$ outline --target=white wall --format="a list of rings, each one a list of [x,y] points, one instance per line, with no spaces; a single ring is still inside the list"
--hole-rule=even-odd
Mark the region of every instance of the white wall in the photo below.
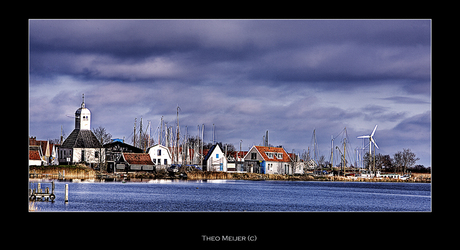
[[[105,148],[100,148],[102,149],[96,148],[74,148],[73,151],[73,163],[77,163],[81,162],[82,150],[84,150],[85,156],[85,162],[88,163],[99,163],[99,159],[101,163],[104,163],[105,159]],[[95,158],[96,150],[98,153],[100,149],[99,158]]]
[[[227,160],[220,148],[221,147],[216,146],[213,151],[211,155],[208,159],[207,163],[208,169],[208,171],[220,171],[220,165],[222,162],[223,167],[222,171],[226,172],[227,170]]]
[[[166,165],[164,163],[165,158],[167,161],[167,165],[170,165],[172,162],[171,155],[168,148],[165,147],[161,145],[156,145],[149,148],[148,154],[149,154],[152,161],[153,162],[154,162],[156,166],[162,165]],[[158,150],[161,150],[161,155],[158,155]],[[158,159],[160,159],[160,163],[158,163]]]

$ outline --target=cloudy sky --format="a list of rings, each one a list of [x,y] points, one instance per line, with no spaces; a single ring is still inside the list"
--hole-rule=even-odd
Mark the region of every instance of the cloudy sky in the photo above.
[[[391,155],[408,147],[421,159],[416,163],[431,167],[431,20],[29,20],[29,134],[40,139],[59,138],[61,124],[67,136],[74,128],[73,116],[81,101],[81,94],[85,93],[85,103],[92,113],[92,127],[104,126],[115,138],[127,138],[132,134],[134,119],[142,117],[145,125],[150,119],[154,135],[162,115],[169,125],[175,125],[176,107],[181,106],[180,118],[181,132],[187,125],[190,136],[198,135],[197,125],[206,124],[205,141],[210,142],[212,124],[216,124],[216,140],[237,145],[243,139],[243,149],[260,144],[265,131],[269,130],[270,145],[282,145],[289,151],[301,152],[311,146],[312,134],[315,128],[320,154],[329,158],[331,147],[331,135],[337,136],[346,126],[351,149],[363,145],[363,140],[355,137],[371,133],[377,123],[378,128],[374,136],[380,148],[379,153]]]

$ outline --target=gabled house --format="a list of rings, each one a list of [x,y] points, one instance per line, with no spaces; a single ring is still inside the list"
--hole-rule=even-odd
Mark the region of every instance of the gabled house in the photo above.
[[[122,158],[124,163],[118,164],[116,170],[119,171],[124,172],[129,171],[127,172],[142,171],[153,171],[154,169],[154,165],[150,158],[149,154],[145,153],[127,153],[123,152],[122,154]],[[124,169],[121,168],[121,165],[124,165]]]
[[[152,162],[155,164],[157,169],[165,169],[170,165],[172,164],[172,156],[170,150],[166,147],[160,144],[155,144],[157,145],[152,146],[147,149],[146,153],[148,153]]]
[[[107,165],[107,172],[111,173],[115,171],[117,164],[124,164],[124,159],[122,159],[122,154],[123,152],[128,153],[143,153],[143,150],[118,140],[114,140],[110,143],[108,143],[103,146],[105,150],[105,157]]]
[[[281,147],[273,147],[257,146],[253,146],[248,152],[244,158],[244,167],[247,172],[259,173],[266,174],[292,174],[292,161],[287,152]]]
[[[203,161],[203,170],[210,171],[221,171],[226,172],[227,170],[227,159],[219,145],[220,144],[215,144],[210,148]]]

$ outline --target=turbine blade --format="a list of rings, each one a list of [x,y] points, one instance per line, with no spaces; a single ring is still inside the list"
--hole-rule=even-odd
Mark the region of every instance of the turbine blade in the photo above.
[[[376,125],[373,131],[370,136],[372,137],[374,134],[376,130],[378,125]]]
[[[379,148],[374,139],[372,138],[374,137],[370,137],[372,142],[373,142],[373,143],[377,148],[378,150]]]
[[[360,137],[356,137],[359,138],[370,138],[370,136],[358,136]]]

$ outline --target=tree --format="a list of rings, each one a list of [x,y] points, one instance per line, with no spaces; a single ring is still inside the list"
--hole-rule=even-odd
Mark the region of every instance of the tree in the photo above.
[[[376,168],[378,169],[382,169],[384,166],[386,170],[392,167],[391,158],[389,155],[383,155],[379,153],[375,156]]]
[[[92,130],[94,134],[100,143],[101,147],[99,149],[99,166],[101,169],[102,171],[101,164],[101,159],[103,158],[102,153],[102,148],[104,144],[109,143],[111,142],[111,138],[112,136],[109,132],[108,134],[106,130],[104,127],[100,126],[97,128],[93,128],[93,130]],[[103,166],[103,167],[105,171],[105,166]],[[104,158],[105,160],[105,155]]]
[[[112,136],[109,132],[108,134],[106,130],[104,127],[100,126],[97,128],[93,128],[93,132],[96,137],[101,144],[103,145],[111,142],[111,138]]]
[[[411,168],[415,165],[416,161],[420,159],[421,158],[416,157],[416,154],[410,151],[412,150],[408,149],[403,149],[403,151],[398,151],[398,152],[394,154],[393,160],[393,164],[396,166],[398,171],[400,171],[405,172],[407,168]]]
[[[323,168],[325,163],[325,156],[323,155],[321,155],[318,161],[318,164],[320,168]]]

